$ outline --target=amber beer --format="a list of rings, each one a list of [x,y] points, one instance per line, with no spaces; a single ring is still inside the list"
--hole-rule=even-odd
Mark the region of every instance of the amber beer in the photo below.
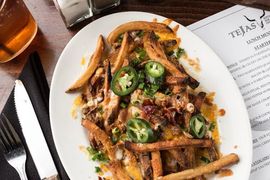
[[[23,0],[0,0],[0,63],[6,62],[14,58],[18,55],[30,44],[34,37],[37,31],[37,25],[35,21],[27,8],[23,2]]]

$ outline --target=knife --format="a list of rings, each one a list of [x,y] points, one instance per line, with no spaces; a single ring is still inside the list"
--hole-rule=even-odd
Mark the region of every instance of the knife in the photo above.
[[[40,177],[42,179],[48,180],[49,179],[59,179],[57,171],[51,155],[42,131],[36,115],[30,99],[28,94],[21,80],[16,80],[15,82],[14,97],[15,105],[18,118],[21,125],[22,131],[26,141],[27,145],[32,157]]]

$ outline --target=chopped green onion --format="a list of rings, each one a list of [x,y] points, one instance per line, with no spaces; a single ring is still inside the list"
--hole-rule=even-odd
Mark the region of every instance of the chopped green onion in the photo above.
[[[211,122],[208,129],[209,131],[213,131],[214,130],[216,125],[215,122]]]
[[[116,127],[112,129],[112,135],[111,139],[114,144],[118,142],[119,138],[120,138],[121,132],[119,128]]]
[[[136,35],[139,37],[142,37],[144,35],[144,31],[140,30]]]
[[[187,132],[187,128],[183,125],[185,124],[180,124],[180,129],[185,132]]]
[[[123,141],[129,141],[130,140],[128,136],[126,134],[122,134],[120,137],[120,140]]]
[[[153,97],[160,87],[159,85],[151,84],[149,85],[144,87],[144,94],[148,96]]]
[[[143,89],[145,85],[145,83],[140,83],[138,86],[139,89]]]
[[[123,102],[121,102],[120,105],[121,108],[125,108],[129,105],[127,103]]]
[[[103,153],[101,151],[97,151],[97,150],[90,146],[86,148],[88,149],[87,150],[91,159],[94,161],[104,162],[108,162],[109,160],[107,156]]]
[[[109,160],[107,156],[103,153],[100,151],[97,152],[97,153],[92,156],[92,160],[95,161],[104,162],[108,162]]]
[[[140,116],[140,115],[137,111],[134,116],[136,118]]]
[[[130,62],[130,66],[135,67],[141,63],[141,60],[139,58],[135,58]]]
[[[207,157],[203,156],[202,157],[201,155],[200,160],[207,164],[211,162]]]
[[[139,60],[143,60],[145,58],[146,54],[146,52],[143,48],[137,47],[135,50],[136,54],[137,52],[137,57]]]
[[[123,33],[119,35],[117,39],[118,44],[119,43],[122,43],[124,34]]]
[[[144,72],[141,70],[138,72],[138,76],[139,82],[140,83],[144,82],[145,76]]]
[[[86,148],[88,149],[87,150],[90,156],[91,156],[97,153],[98,151],[93,148],[90,146]]]
[[[164,94],[169,96],[172,95],[172,91],[168,88],[167,87],[164,93]]]
[[[179,59],[185,52],[185,50],[179,47],[178,48],[175,54],[176,58]]]
[[[95,167],[95,171],[96,173],[100,173],[101,172],[101,168],[99,167]]]
[[[160,38],[156,33],[155,36],[156,40],[160,39]]]
[[[171,51],[167,52],[168,57],[169,56],[172,56],[174,53],[174,51]]]
[[[119,128],[116,127],[112,129],[112,133],[115,135],[121,135],[119,134],[120,132]]]
[[[98,112],[102,115],[104,113],[103,108],[102,106],[98,106],[97,109]]]

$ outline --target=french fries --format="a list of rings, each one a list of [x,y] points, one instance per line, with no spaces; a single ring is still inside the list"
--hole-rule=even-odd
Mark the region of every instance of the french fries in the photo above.
[[[97,47],[91,58],[88,68],[81,76],[66,92],[73,92],[83,87],[82,92],[82,126],[88,130],[89,143],[93,149],[105,156],[107,165],[115,180],[179,180],[184,179],[205,180],[205,174],[212,173],[226,166],[239,162],[239,157],[233,153],[220,158],[217,146],[218,140],[211,137],[213,130],[211,122],[216,123],[216,119],[210,119],[206,113],[216,113],[212,107],[216,105],[206,98],[209,94],[198,89],[199,82],[187,73],[181,63],[180,53],[186,52],[178,46],[182,40],[177,36],[178,24],[172,30],[169,26],[173,20],[166,19],[161,23],[156,22],[134,21],[121,25],[111,32],[107,38],[108,43],[104,42],[101,35],[98,40]],[[205,113],[202,108],[207,104],[210,112]],[[104,54],[105,43],[110,45]],[[202,165],[201,161],[210,164]]]
[[[190,169],[180,172],[171,174],[161,177],[157,178],[160,180],[182,180],[191,179],[200,176],[204,174],[209,174],[214,172],[225,167],[239,162],[239,158],[237,154],[231,153],[231,154],[221,157],[219,160],[212,162],[204,166],[200,166],[196,168]]]
[[[95,51],[90,61],[90,63],[86,70],[80,77],[72,86],[68,88],[67,93],[75,91],[81,88],[89,79],[95,72],[101,59],[103,51],[104,51],[104,44],[103,37],[100,35],[98,39],[97,46]]]
[[[123,40],[121,44],[121,48],[120,49],[117,57],[112,68],[112,73],[115,73],[122,65],[128,53],[129,47],[129,41],[130,41],[128,33],[125,33],[123,37]]]
[[[213,141],[211,140],[204,140],[194,139],[182,138],[178,140],[164,141],[158,141],[158,142],[142,144],[138,143],[133,143],[129,141],[125,141],[125,148],[126,148],[134,152],[141,153],[146,152],[150,152],[163,150],[167,150],[181,148],[190,146],[195,147],[211,147],[213,143]]]
[[[95,140],[101,142],[101,143],[104,147],[104,148],[108,154],[110,160],[116,160],[116,150],[107,134],[96,125],[89,120],[82,120],[82,126],[83,126],[90,131],[90,132],[95,138]]]
[[[120,35],[126,32],[136,30],[140,30],[153,31],[165,33],[174,33],[172,29],[168,26],[166,24],[160,23],[151,22],[141,21],[132,21],[134,22],[129,22],[121,25],[119,26],[110,33],[107,39],[107,40],[109,44],[113,44]]]
[[[153,171],[153,179],[156,180],[158,179],[158,177],[163,175],[162,163],[160,153],[159,151],[153,151],[155,152],[151,152],[151,163]]]

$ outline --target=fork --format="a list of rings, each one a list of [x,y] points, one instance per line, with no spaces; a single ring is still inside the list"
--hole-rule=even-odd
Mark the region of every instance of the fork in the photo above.
[[[21,140],[15,130],[12,126],[5,114],[1,114],[0,121],[0,148],[3,150],[5,158],[12,167],[15,168],[19,175],[21,180],[27,180],[27,178],[25,170],[26,154],[25,149],[21,141]]]

